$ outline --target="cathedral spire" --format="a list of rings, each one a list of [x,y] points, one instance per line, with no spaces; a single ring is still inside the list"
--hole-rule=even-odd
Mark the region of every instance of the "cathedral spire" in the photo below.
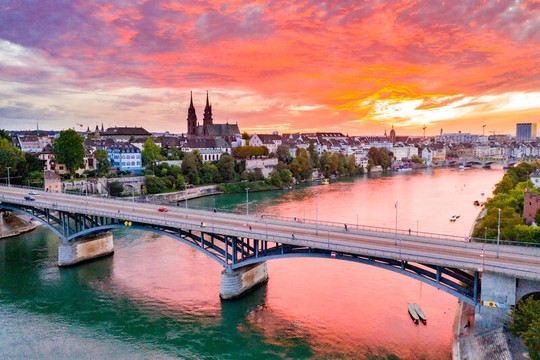
[[[192,92],[190,92],[190,105],[188,110],[187,125],[187,134],[190,135],[196,135],[197,119],[197,118],[193,102]]]
[[[209,98],[208,91],[207,92],[207,96],[205,110],[204,108],[203,126],[205,127],[205,131],[209,130],[207,129],[208,125],[212,125],[213,123],[212,112],[212,108],[209,102]]]

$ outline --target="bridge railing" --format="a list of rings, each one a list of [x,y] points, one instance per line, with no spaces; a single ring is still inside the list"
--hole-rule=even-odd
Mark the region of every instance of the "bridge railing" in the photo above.
[[[472,242],[490,244],[497,244],[497,239],[472,238],[447,234],[429,232],[413,231],[409,232],[409,230],[375,226],[328,221],[277,215],[276,214],[264,213],[251,214],[247,216],[241,213],[237,210],[219,208],[197,207],[188,207],[188,212],[197,211],[206,212],[209,217],[219,214],[237,215],[246,217],[246,222],[256,222],[262,220],[271,220],[287,222],[287,225],[293,227],[304,227],[308,225],[315,228],[331,227],[333,231],[339,229],[344,229],[345,223],[349,230],[365,231],[374,232],[380,234],[386,234],[388,239],[392,236],[396,237],[400,237],[413,235],[417,237],[465,242]],[[94,197],[89,197],[89,202],[94,203],[122,204],[127,205],[131,202],[132,198],[124,198],[118,199],[114,198]],[[540,248],[540,243],[518,242],[505,239],[498,242],[501,246],[507,245]],[[33,190],[36,188],[18,185],[11,185],[14,187],[23,188],[29,190]],[[181,212],[184,208],[181,206],[173,206],[170,210],[176,209]],[[87,208],[81,208],[81,212],[86,212]],[[60,196],[72,196],[72,194],[63,194]],[[156,204],[146,203],[149,207]],[[23,199],[13,198],[17,202]],[[77,194],[83,196],[85,194]]]

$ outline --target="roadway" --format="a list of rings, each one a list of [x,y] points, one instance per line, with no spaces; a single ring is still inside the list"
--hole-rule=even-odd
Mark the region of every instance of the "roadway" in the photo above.
[[[431,234],[409,234],[401,229],[397,232],[387,229],[350,225],[345,229],[343,225],[335,223],[287,221],[268,215],[259,214],[248,216],[228,213],[188,209],[184,207],[168,206],[169,212],[158,212],[159,205],[103,198],[36,191],[34,202],[23,199],[29,193],[27,188],[0,186],[0,201],[38,207],[121,219],[134,222],[161,225],[188,230],[219,233],[225,235],[245,237],[273,242],[306,246],[340,252],[386,258],[479,271],[490,271],[533,280],[540,280],[540,248],[510,246],[460,241],[454,236]]]

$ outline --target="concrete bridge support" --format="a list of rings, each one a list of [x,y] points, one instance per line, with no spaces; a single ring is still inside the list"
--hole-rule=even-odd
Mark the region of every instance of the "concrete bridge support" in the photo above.
[[[229,300],[241,297],[243,295],[257,286],[262,284],[268,281],[267,262],[261,262],[261,263],[250,265],[234,270],[227,268],[222,271],[220,293],[220,298],[224,300]]]
[[[477,306],[475,313],[475,323],[474,332],[479,334],[492,329],[503,325],[508,320],[509,316],[510,306],[516,305],[517,299],[517,280],[515,277],[489,272],[482,272],[482,278],[481,301]]]
[[[113,241],[113,235],[109,231],[108,233],[104,233],[87,236],[65,244],[64,243],[59,246],[58,255],[58,266],[70,266],[85,261],[110,255],[114,252]]]

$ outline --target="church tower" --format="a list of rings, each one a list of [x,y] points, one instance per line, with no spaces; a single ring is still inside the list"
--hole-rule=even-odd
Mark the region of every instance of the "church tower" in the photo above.
[[[213,123],[212,114],[212,108],[210,104],[209,103],[208,91],[207,90],[207,94],[206,105],[204,111],[203,126],[210,125],[214,124]]]
[[[190,105],[188,110],[187,125],[187,134],[190,135],[196,135],[197,119],[197,118],[192,98],[192,92],[190,92],[190,98],[191,96]]]

